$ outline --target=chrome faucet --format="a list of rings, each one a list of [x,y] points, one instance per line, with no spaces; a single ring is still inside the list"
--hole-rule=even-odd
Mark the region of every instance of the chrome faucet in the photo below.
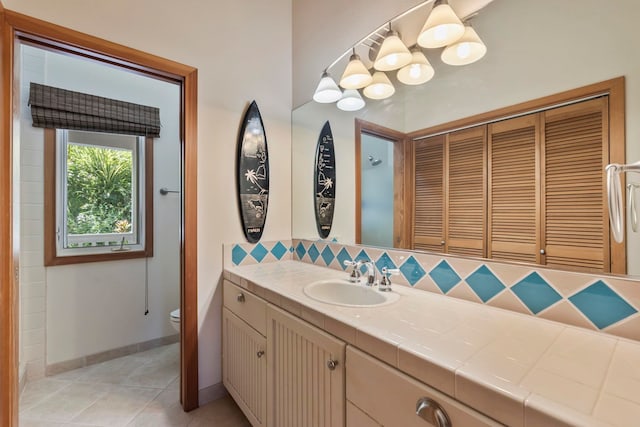
[[[367,261],[363,263],[367,268],[367,280],[366,285],[369,286],[376,286],[378,285],[377,278],[377,273],[375,263],[372,261]]]
[[[349,281],[353,283],[359,283],[361,275],[360,268],[361,267],[363,262],[361,261],[353,261],[345,260],[344,265],[348,267],[353,267],[349,277]]]

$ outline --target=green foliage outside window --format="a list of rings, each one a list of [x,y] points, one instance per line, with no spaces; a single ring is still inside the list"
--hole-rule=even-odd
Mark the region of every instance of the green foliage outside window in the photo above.
[[[133,160],[132,151],[73,144],[67,144],[67,233],[72,234],[126,233],[131,231],[132,213],[132,170]]]

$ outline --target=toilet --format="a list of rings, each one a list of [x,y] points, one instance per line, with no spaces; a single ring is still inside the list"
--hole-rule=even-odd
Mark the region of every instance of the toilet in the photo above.
[[[174,329],[179,333],[180,331],[180,310],[179,308],[175,310],[173,310],[170,314],[170,322]]]

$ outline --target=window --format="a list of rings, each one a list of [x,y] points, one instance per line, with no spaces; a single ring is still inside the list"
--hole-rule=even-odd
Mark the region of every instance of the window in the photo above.
[[[45,134],[45,153],[46,171],[45,208],[50,225],[44,224],[50,237],[46,241],[45,265],[55,265],[152,256],[152,234],[153,226],[151,186],[152,182],[152,139],[140,136],[57,129],[46,129]]]

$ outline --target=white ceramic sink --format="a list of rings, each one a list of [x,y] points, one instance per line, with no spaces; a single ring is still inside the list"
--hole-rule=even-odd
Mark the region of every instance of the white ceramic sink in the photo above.
[[[374,288],[359,284],[350,283],[348,280],[332,279],[313,282],[305,286],[303,290],[306,295],[311,298],[321,302],[344,306],[355,307],[370,307],[386,305],[395,302],[399,299],[399,295],[394,292],[381,292]]]

